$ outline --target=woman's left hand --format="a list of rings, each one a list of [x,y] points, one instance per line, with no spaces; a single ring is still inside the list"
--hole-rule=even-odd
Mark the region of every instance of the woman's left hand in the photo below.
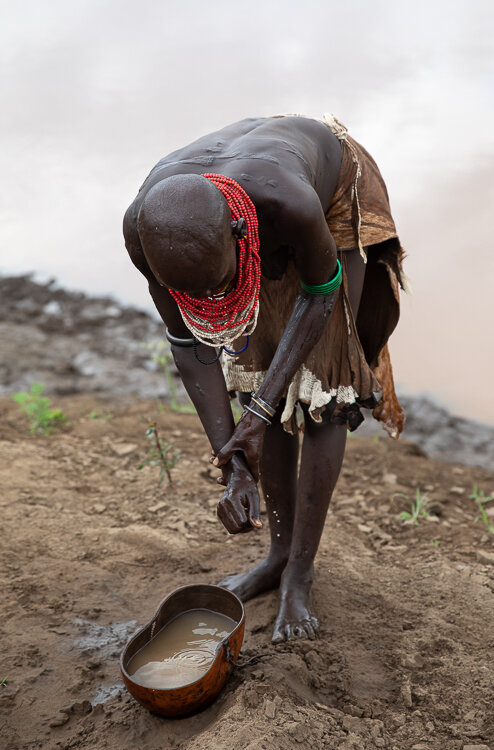
[[[220,467],[227,463],[237,451],[244,454],[247,464],[252,475],[257,482],[259,478],[259,466],[266,423],[261,419],[252,413],[245,411],[237,425],[230,439],[217,454],[215,458],[211,460],[214,465]]]

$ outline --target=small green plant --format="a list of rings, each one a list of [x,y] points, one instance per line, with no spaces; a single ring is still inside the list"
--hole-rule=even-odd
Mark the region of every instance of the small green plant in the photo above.
[[[43,384],[33,383],[29,392],[21,392],[13,394],[12,399],[19,405],[21,412],[28,417],[30,424],[30,432],[34,434],[41,434],[48,435],[56,428],[67,421],[66,417],[60,409],[52,409],[50,399],[43,395],[45,387]]]
[[[174,411],[190,414],[195,414],[196,410],[192,402],[180,403],[178,399],[178,393],[176,384],[172,374],[171,366],[172,364],[172,357],[164,342],[152,343],[143,344],[151,353],[152,361],[160,366],[165,376],[169,391],[170,397],[170,408]],[[159,410],[162,411],[162,407],[158,406]]]
[[[136,467],[140,470],[147,465],[158,466],[160,471],[158,485],[161,486],[165,478],[167,478],[169,487],[173,487],[175,483],[172,478],[171,471],[174,467],[181,457],[180,451],[174,448],[173,445],[165,441],[160,437],[157,426],[155,421],[149,419],[143,418],[148,424],[145,435],[149,443],[147,454],[141,463]]]
[[[430,543],[431,543],[431,545],[437,548],[440,544],[440,539],[432,539]]]
[[[479,510],[479,513],[473,521],[477,522],[481,519],[489,533],[494,533],[494,524],[488,516],[485,509],[485,504],[494,500],[494,495],[485,496],[484,490],[479,490],[477,483],[474,483],[473,491],[468,498],[475,500]]]
[[[113,417],[113,413],[109,412],[102,412],[97,409],[93,409],[88,416],[88,420],[95,420],[102,419],[106,422],[110,421]]]
[[[419,526],[419,521],[428,516],[429,512],[426,507],[430,501],[430,499],[426,493],[422,494],[419,487],[416,489],[415,501],[410,502],[410,507],[411,511],[403,511],[396,517],[403,522],[412,521],[415,526]],[[401,497],[409,501],[409,496],[402,493],[395,493],[395,497]]]
[[[7,684],[7,677],[5,677],[0,683],[0,687],[2,686],[6,686]]]

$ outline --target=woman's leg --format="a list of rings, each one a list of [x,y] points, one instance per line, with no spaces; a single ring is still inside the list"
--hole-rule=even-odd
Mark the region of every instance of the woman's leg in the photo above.
[[[305,427],[290,556],[282,577],[280,589],[281,598],[280,607],[273,634],[273,642],[280,642],[295,637],[313,637],[319,623],[311,610],[311,588],[313,576],[313,566],[323,529],[330,500],[340,472],[346,443],[346,426],[328,422],[316,423],[309,415],[308,408],[304,407]],[[362,291],[366,267],[357,249],[345,253],[345,263],[348,281],[349,302],[356,317]]]

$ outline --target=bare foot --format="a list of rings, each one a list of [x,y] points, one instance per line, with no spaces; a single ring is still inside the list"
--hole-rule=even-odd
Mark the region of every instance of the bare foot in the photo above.
[[[264,592],[278,587],[285,564],[285,560],[281,561],[276,561],[268,557],[245,574],[230,575],[220,582],[219,585],[230,590],[238,596],[242,601],[246,601]]]
[[[291,575],[287,570],[283,576],[283,582],[281,588],[281,600],[279,612],[276,620],[272,638],[273,644],[294,639],[314,639],[320,623],[311,610],[311,596],[310,592],[312,581],[312,575]]]

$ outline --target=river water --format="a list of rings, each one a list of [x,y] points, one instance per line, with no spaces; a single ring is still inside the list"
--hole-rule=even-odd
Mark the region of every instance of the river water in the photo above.
[[[0,30],[1,153],[0,158],[0,272],[34,271],[57,277],[62,284],[96,294],[109,292],[121,300],[150,309],[146,285],[127,259],[121,235],[121,217],[150,168],[161,156],[203,134],[246,116],[296,111],[315,116],[332,110],[376,159],[387,182],[396,223],[408,256],[406,267],[414,295],[403,299],[401,324],[390,342],[396,378],[403,391],[428,393],[460,415],[494,423],[494,401],[490,398],[494,351],[492,343],[494,264],[491,217],[494,194],[494,5],[486,0],[419,1],[412,4],[383,0],[334,3],[255,0],[234,12],[226,0],[210,3],[142,0],[138,8],[127,0],[54,0],[41,4],[30,0],[4,8]]]

